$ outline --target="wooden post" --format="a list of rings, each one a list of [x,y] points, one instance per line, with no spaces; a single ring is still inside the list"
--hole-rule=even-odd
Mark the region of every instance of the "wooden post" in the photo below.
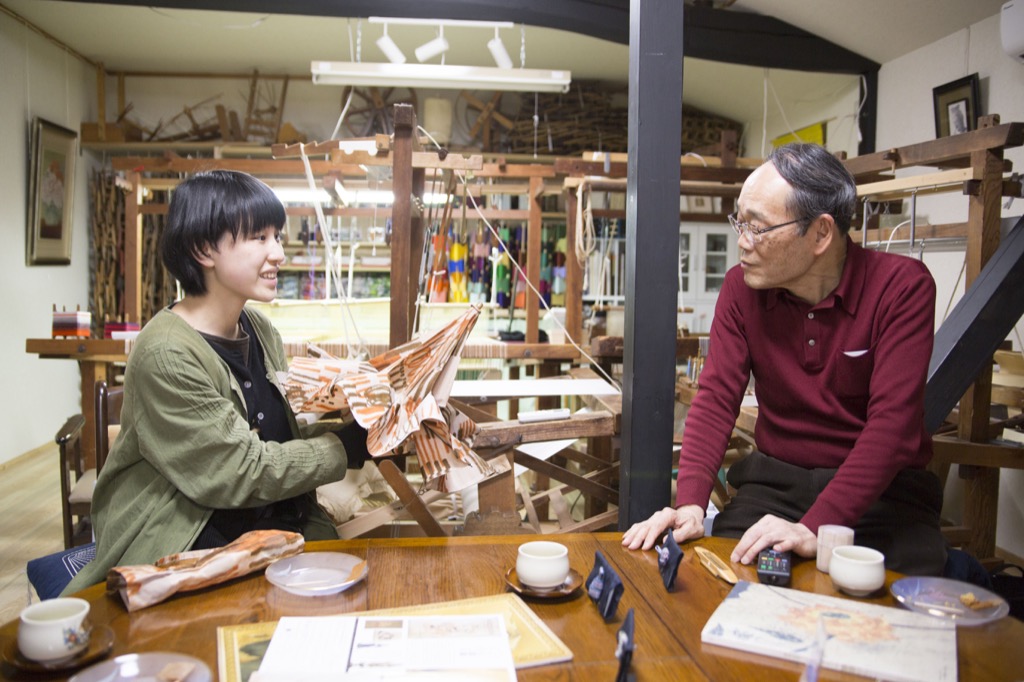
[[[125,113],[126,105],[125,82],[125,76],[124,72],[117,72],[117,116],[120,117]]]
[[[97,136],[99,141],[102,142],[106,140],[106,110],[105,77],[105,70],[102,62],[97,64],[96,69],[97,103],[97,115],[98,123]]]
[[[531,176],[529,183],[529,216],[527,228],[526,249],[526,274],[527,280],[534,291],[539,291],[542,230],[542,214],[540,201],[543,188],[543,179],[538,176]],[[525,342],[530,343],[537,343],[539,339],[538,319],[539,315],[539,302],[537,296],[528,290],[525,295],[526,305],[526,329]],[[516,293],[513,287],[513,298]]]
[[[971,152],[971,166],[981,171],[980,191],[969,198],[965,288],[969,288],[998,247],[1000,239],[1000,205],[1002,185],[1003,151],[999,148]],[[978,558],[994,557],[999,488],[1000,469],[959,464],[959,475],[965,482],[964,523],[970,530],[970,538],[967,549]],[[992,368],[989,363],[982,371],[960,401],[959,439],[974,442],[987,442],[990,438],[988,425],[990,413],[992,382]],[[998,116],[984,117],[978,127],[990,127],[998,123]]]
[[[143,216],[141,210],[143,199],[143,192],[140,173],[136,171],[127,171],[127,180],[131,186],[131,197],[126,197],[125,206],[124,274],[124,313],[127,321],[142,323],[142,281],[141,277],[142,261],[142,232]],[[101,129],[105,124],[101,121]]]
[[[393,174],[392,184],[394,197],[392,214],[391,271],[390,344],[393,348],[411,339],[418,290],[420,257],[424,240],[420,207],[414,206],[414,198],[422,199],[425,172],[421,169],[412,169],[412,153],[418,149],[417,120],[414,106],[407,104],[396,104],[394,111]]]
[[[566,330],[576,343],[583,344],[582,333],[582,297],[583,265],[578,262],[575,253],[576,231],[577,199],[578,189],[573,188],[568,191],[566,199],[566,251],[565,258],[566,276],[565,307],[566,311],[565,320]]]

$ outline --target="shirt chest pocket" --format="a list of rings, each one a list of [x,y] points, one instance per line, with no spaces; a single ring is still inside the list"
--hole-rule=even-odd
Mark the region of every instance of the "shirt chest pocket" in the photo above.
[[[874,361],[873,352],[869,349],[841,351],[835,361],[835,368],[832,379],[832,383],[835,393],[840,396],[850,398],[867,398]]]

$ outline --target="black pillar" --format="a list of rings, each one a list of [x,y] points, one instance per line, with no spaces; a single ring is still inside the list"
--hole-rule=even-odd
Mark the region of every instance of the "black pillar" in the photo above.
[[[626,217],[626,270],[622,442],[619,528],[624,528],[674,501],[670,500],[675,373],[676,275],[678,264],[680,156],[683,46],[683,3],[678,0],[630,0],[628,173]]]

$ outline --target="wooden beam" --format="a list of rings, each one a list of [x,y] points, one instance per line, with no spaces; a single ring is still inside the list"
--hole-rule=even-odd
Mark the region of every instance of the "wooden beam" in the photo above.
[[[1012,445],[998,445],[990,443],[970,442],[947,436],[934,436],[933,441],[934,457],[946,463],[975,466],[979,467],[1024,469],[1024,447]]]
[[[614,418],[610,413],[604,412],[589,413],[572,415],[569,419],[534,423],[520,423],[516,421],[503,421],[478,424],[479,429],[472,442],[473,448],[494,448],[506,445],[518,445],[524,443],[537,442],[606,435],[614,435]]]
[[[955,191],[963,188],[963,183],[970,180],[981,180],[981,171],[971,167],[960,169],[956,169],[933,173],[896,178],[888,180],[857,185],[857,196],[862,198],[866,197],[876,201],[889,200],[893,198],[908,196],[913,193],[932,193],[936,191]]]
[[[179,157],[168,158],[150,157],[115,157],[110,160],[111,166],[115,171],[134,171],[176,173],[195,173],[215,169],[236,170],[259,176],[289,175],[305,177],[305,168],[301,160],[294,161],[269,159],[190,159]],[[366,174],[363,170],[356,167],[346,169],[330,162],[310,160],[310,164],[313,174],[318,177],[340,169],[347,174]]]
[[[602,485],[594,481],[568,471],[554,464],[516,450],[514,455],[515,463],[519,464],[577,490],[588,496],[593,496],[613,504],[618,504],[619,495],[617,491],[607,486]]]
[[[1017,122],[998,125],[954,136],[942,138],[847,159],[844,164],[856,178],[864,174],[888,171],[911,166],[945,166],[969,163],[972,152],[983,150],[1018,147],[1024,144],[1024,123]]]

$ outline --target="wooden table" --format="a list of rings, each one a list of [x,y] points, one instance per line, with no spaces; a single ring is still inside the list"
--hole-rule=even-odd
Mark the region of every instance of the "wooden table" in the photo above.
[[[296,597],[274,587],[259,573],[204,591],[182,594],[160,604],[129,615],[118,598],[107,596],[99,585],[79,593],[92,603],[92,620],[111,627],[116,635],[113,655],[147,651],[177,651],[196,656],[217,670],[216,630],[217,626],[274,620],[288,615],[326,615],[494,595],[505,591],[504,572],[514,564],[520,536],[486,536],[482,537],[353,540],[309,544],[308,551],[336,550],[366,557],[370,569],[366,582],[338,595],[316,598]],[[660,582],[656,554],[622,549],[618,532],[553,536],[570,548],[570,564],[583,575],[593,566],[595,550],[600,549],[624,579],[625,589],[614,620],[606,624],[582,590],[576,597],[560,601],[526,600],[531,608],[574,653],[573,662],[520,670],[520,680],[614,680],[616,634],[629,608],[634,608],[636,649],[632,668],[638,680],[798,680],[802,666],[776,659],[700,644],[700,634],[704,624],[731,587],[712,578],[699,564],[692,545],[701,543],[726,558],[735,541],[711,537],[687,545],[674,592],[668,594]],[[959,681],[1024,679],[1024,662],[1012,654],[1014,645],[1024,641],[1024,623],[1008,618],[985,626],[958,629]],[[835,596],[828,577],[816,571],[813,561],[799,561],[794,570],[794,587]],[[17,633],[16,621],[0,627],[0,642],[4,647]],[[6,665],[0,669],[0,679],[47,679],[21,676]],[[825,670],[822,680],[852,680],[864,678]],[[734,566],[740,579],[757,580],[752,567]],[[872,602],[894,605],[887,592],[878,595]],[[889,573],[888,583],[899,576]]]

